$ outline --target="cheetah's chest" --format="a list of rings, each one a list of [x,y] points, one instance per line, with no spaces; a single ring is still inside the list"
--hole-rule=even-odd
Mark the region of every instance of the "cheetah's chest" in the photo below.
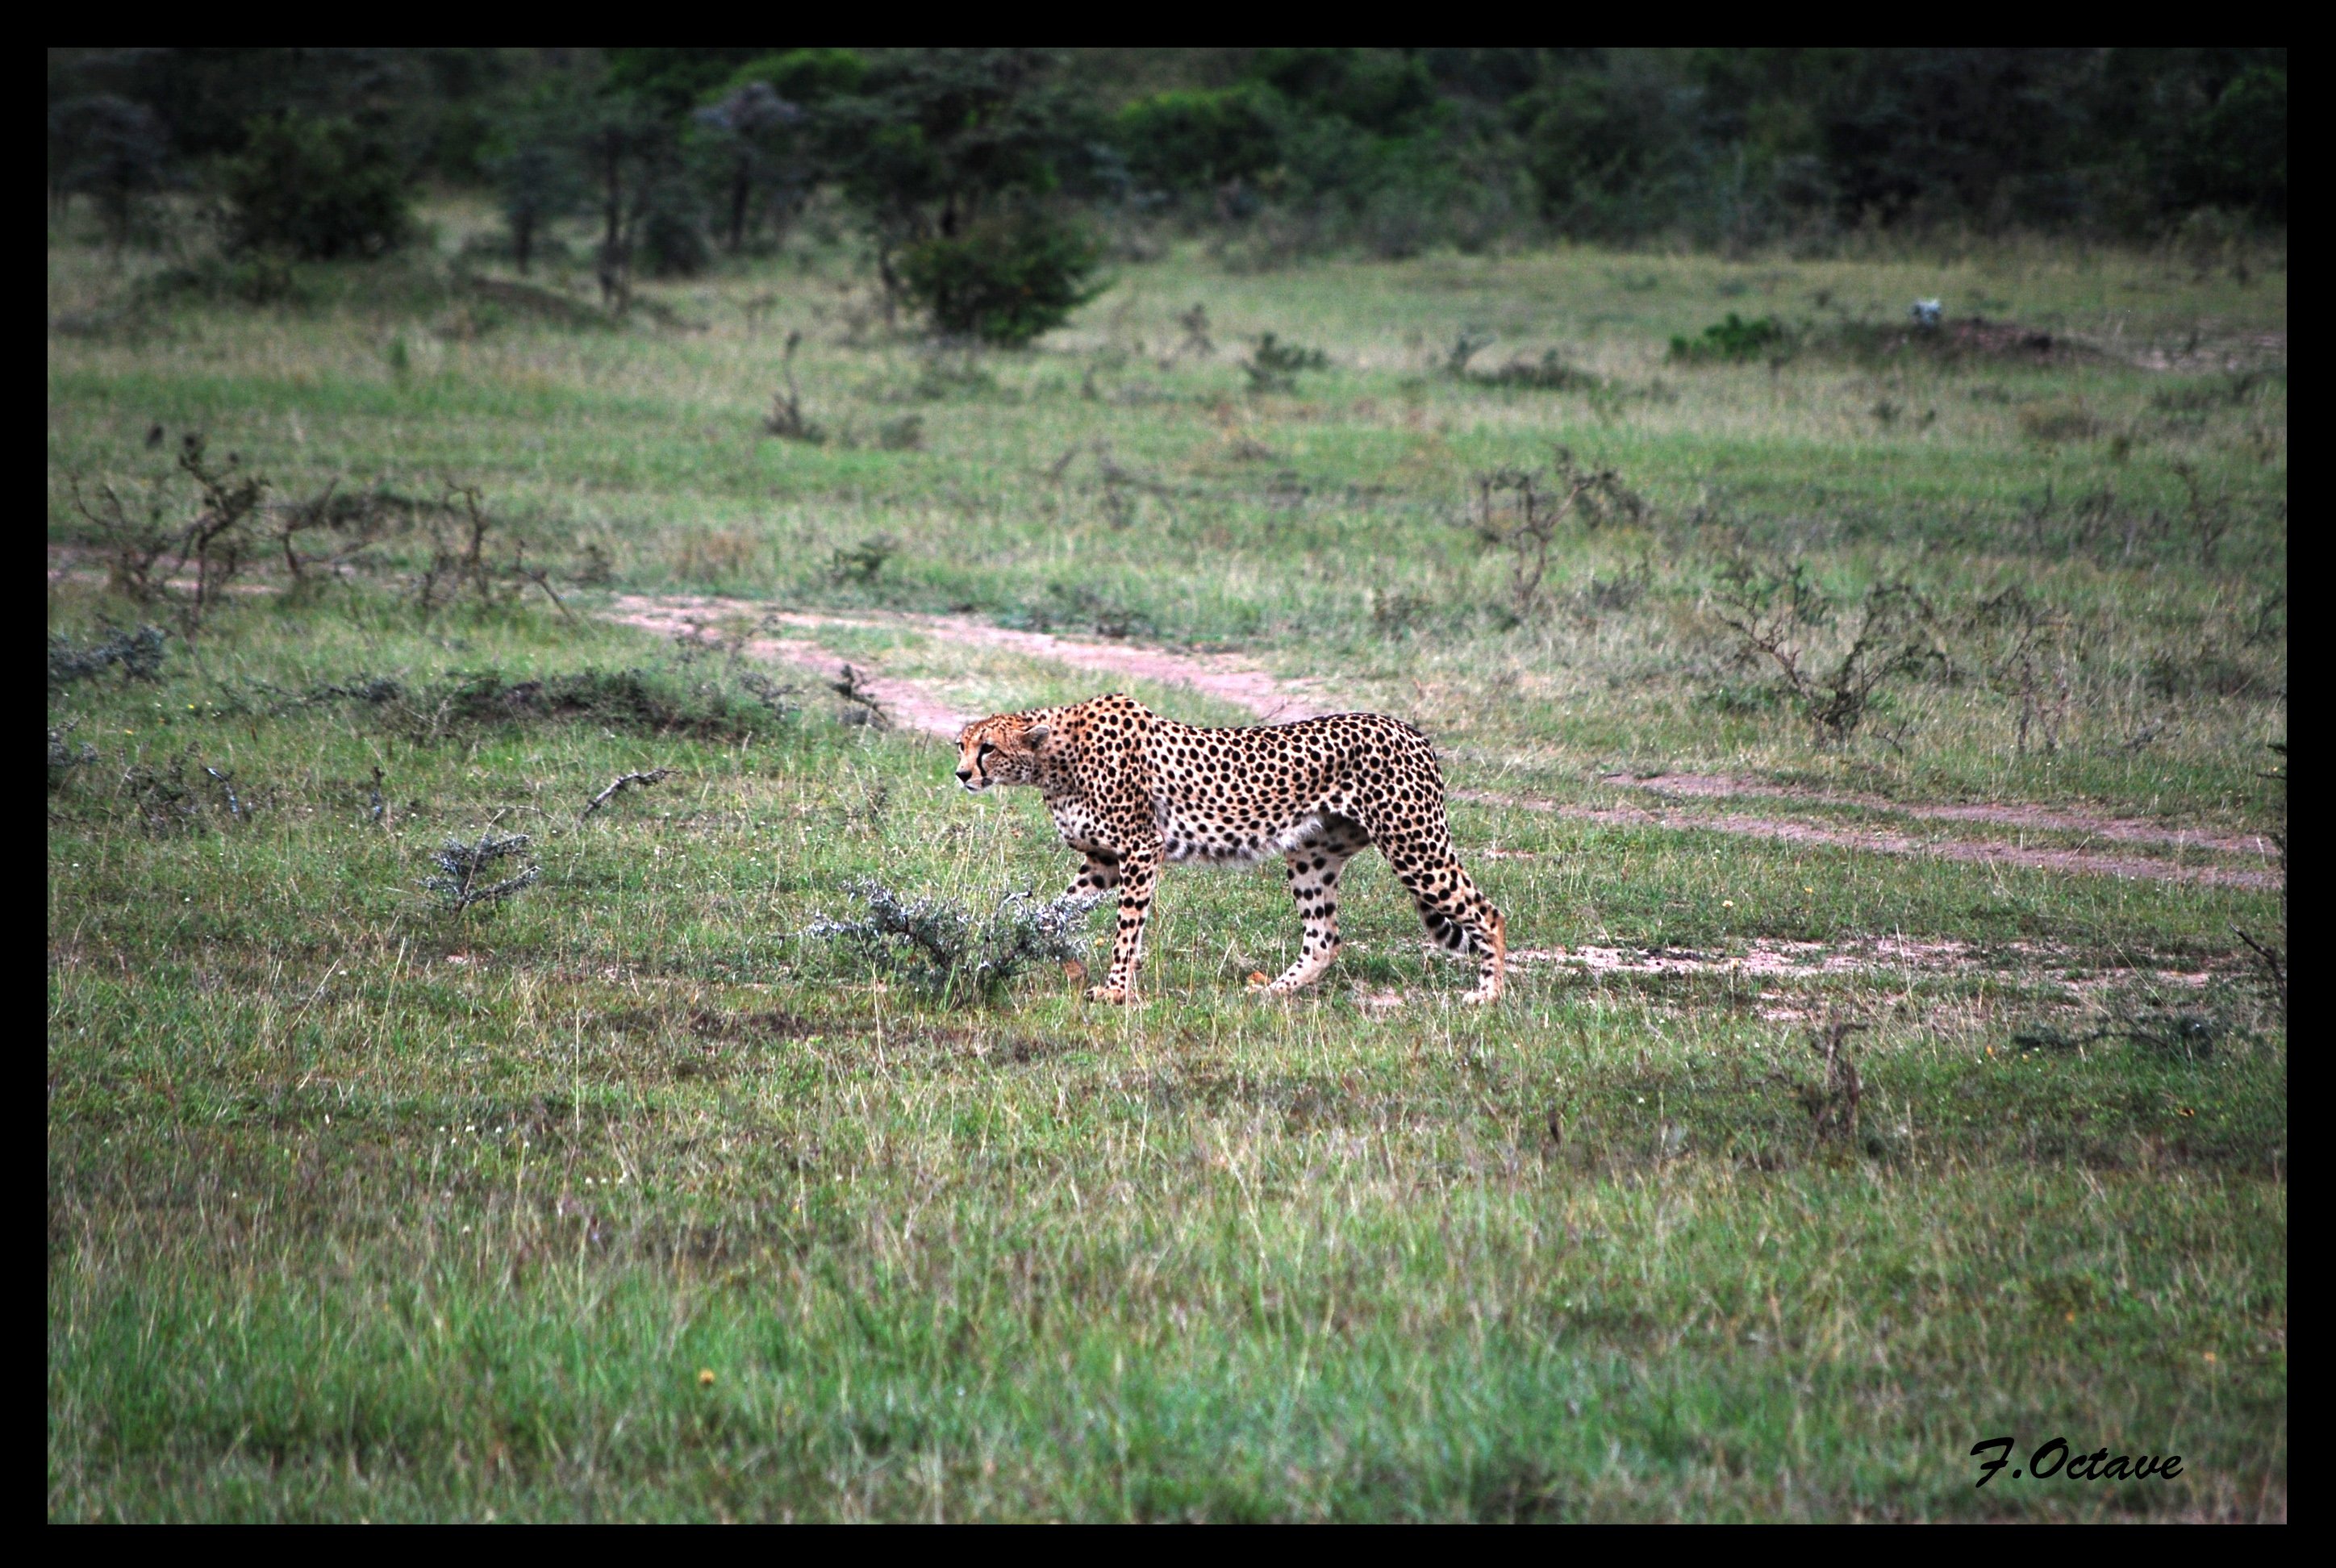
[[[1052,821],[1066,844],[1084,852],[1103,850],[1114,851],[1121,847],[1108,842],[1102,832],[1098,815],[1085,799],[1078,795],[1067,794],[1057,796],[1049,796],[1046,802]]]

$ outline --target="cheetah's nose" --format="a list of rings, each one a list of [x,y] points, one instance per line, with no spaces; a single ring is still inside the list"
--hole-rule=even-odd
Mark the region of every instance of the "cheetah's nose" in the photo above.
[[[970,783],[971,770],[961,768],[956,771],[956,776],[963,783]]]

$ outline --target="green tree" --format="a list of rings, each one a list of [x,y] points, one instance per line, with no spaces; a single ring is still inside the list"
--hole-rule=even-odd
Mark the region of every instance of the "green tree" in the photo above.
[[[1515,105],[1523,127],[1525,158],[1550,215],[1567,228],[1588,232],[1632,232],[1666,221],[1675,210],[1669,200],[1696,163],[1695,127],[1700,94],[1650,52],[1621,52],[1598,61],[1559,69],[1544,85]]]
[[[879,272],[889,293],[918,302],[944,331],[971,329],[1006,342],[1027,341],[1083,300],[1100,252],[1053,205],[1091,185],[1101,122],[1084,96],[1061,79],[1056,55],[1030,49],[887,51],[871,57],[859,88],[818,106],[815,130],[823,168],[861,213],[875,245]],[[1007,293],[1028,303],[1020,314],[999,307]]]
[[[405,174],[393,152],[346,119],[316,119],[290,112],[250,122],[244,152],[226,164],[222,178],[229,208],[229,239],[233,248],[276,251],[311,259],[374,257],[394,248],[408,238],[412,229]]]
[[[1173,90],[1149,95],[1125,105],[1114,118],[1112,133],[1134,176],[1150,188],[1170,190],[1210,190],[1231,179],[1252,178],[1279,163],[1282,154],[1270,89],[1249,83],[1217,90]]]
[[[1342,119],[1374,135],[1396,137],[1414,134],[1428,127],[1442,109],[1435,81],[1424,61],[1399,50],[1338,47],[1262,48],[1250,70],[1254,79],[1272,86],[1288,102],[1306,113]]]
[[[2178,208],[2214,205],[2250,211],[2270,221],[2284,225],[2287,216],[2288,124],[2287,116],[2287,73],[2284,64],[2252,64],[2238,72],[2190,122],[2175,161],[2171,204]]]
[[[1060,323],[1097,291],[1085,284],[1099,259],[1099,247],[1079,228],[1033,208],[984,215],[951,237],[935,236],[906,247],[900,257],[899,270],[908,292],[924,305],[939,330],[1008,346],[1021,346]]]
[[[166,183],[166,139],[158,117],[147,106],[108,93],[65,100],[50,110],[51,184],[61,192],[83,192],[92,197],[111,240],[118,247],[127,242],[141,200]]]
[[[758,198],[785,202],[802,190],[810,173],[798,132],[805,117],[802,106],[781,96],[768,82],[751,80],[729,90],[716,103],[698,109],[694,115],[697,152],[714,167],[723,203],[725,244],[734,254],[743,248]]]

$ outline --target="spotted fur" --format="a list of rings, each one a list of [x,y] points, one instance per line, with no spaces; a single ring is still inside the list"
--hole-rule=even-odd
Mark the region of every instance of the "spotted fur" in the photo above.
[[[1115,1003],[1130,1001],[1158,869],[1164,860],[1251,865],[1279,853],[1305,929],[1299,959],[1264,989],[1286,993],[1316,980],[1338,953],[1337,883],[1349,858],[1376,845],[1416,902],[1430,935],[1445,949],[1479,957],[1479,982],[1470,1000],[1496,998],[1504,979],[1504,918],[1471,881],[1450,845],[1442,779],[1430,743],[1413,726],[1384,715],[1353,712],[1256,728],[1199,728],[1161,717],[1126,696],[1114,694],[1068,706],[985,717],[961,731],[957,776],[969,792],[1018,784],[1038,786],[1058,832],[1085,859],[1070,894],[1118,893],[1118,928],[1108,977],[1089,997]]]

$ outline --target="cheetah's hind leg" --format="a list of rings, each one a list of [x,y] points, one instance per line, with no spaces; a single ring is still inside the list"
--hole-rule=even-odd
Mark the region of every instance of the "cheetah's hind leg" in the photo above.
[[[1432,941],[1455,955],[1475,955],[1479,960],[1477,987],[1466,997],[1472,1003],[1496,1000],[1503,986],[1506,950],[1504,916],[1476,887],[1445,844],[1429,843],[1422,851],[1405,846],[1401,858],[1389,854],[1399,881],[1412,895]]]
[[[1497,999],[1503,987],[1506,949],[1504,916],[1499,910],[1487,904],[1484,922],[1490,928],[1491,939],[1489,950],[1480,953],[1479,985],[1465,998],[1473,1003],[1489,1003]]]

